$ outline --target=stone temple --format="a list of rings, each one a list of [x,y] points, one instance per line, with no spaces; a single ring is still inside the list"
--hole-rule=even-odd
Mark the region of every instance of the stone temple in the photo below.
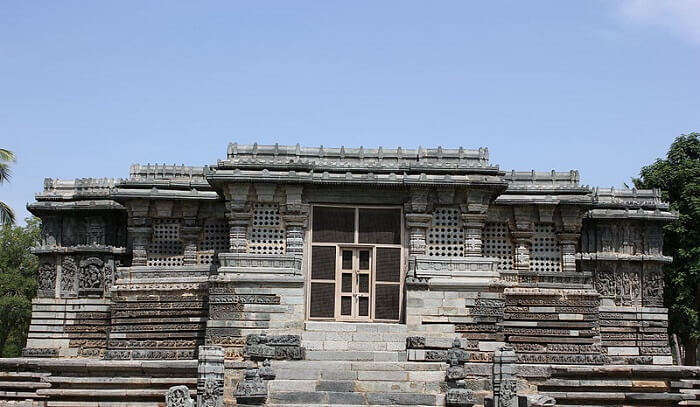
[[[700,390],[698,368],[675,365],[667,331],[663,267],[673,259],[662,254],[663,225],[676,217],[657,191],[592,188],[580,185],[578,172],[504,171],[489,162],[488,149],[372,149],[230,144],[225,158],[210,166],[133,165],[127,179],[47,179],[29,210],[43,220],[38,286],[28,339],[22,358],[0,359],[0,405],[88,406],[346,405],[693,405]]]

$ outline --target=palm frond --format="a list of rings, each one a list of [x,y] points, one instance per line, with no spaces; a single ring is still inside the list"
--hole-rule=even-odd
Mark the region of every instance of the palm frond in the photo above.
[[[13,224],[15,221],[15,216],[14,212],[8,205],[3,202],[0,202],[0,225]]]
[[[8,164],[2,163],[0,163],[0,184],[6,182],[10,179],[11,175],[11,171]]]
[[[12,151],[5,149],[0,148],[0,161],[10,162],[14,162],[16,160],[16,156],[15,155]]]

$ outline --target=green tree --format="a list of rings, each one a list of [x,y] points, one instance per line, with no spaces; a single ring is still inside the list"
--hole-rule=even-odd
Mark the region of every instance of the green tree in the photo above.
[[[30,249],[39,243],[41,226],[39,218],[26,218],[26,226],[19,226],[8,224],[0,226],[0,356],[5,357],[19,356],[25,344],[31,315],[31,299],[35,296],[38,265],[38,258],[32,254]]]
[[[664,253],[673,256],[673,262],[666,270],[666,281],[665,297],[666,305],[669,309],[670,322],[669,331],[678,335],[686,352],[685,364],[696,365],[696,352],[700,330],[698,311],[700,307],[700,148],[699,132],[678,136],[671,146],[665,159],[658,159],[653,164],[643,167],[638,178],[632,179],[636,188],[661,188],[662,196],[679,215],[678,219],[664,227]]]
[[[0,149],[0,184],[8,181],[11,175],[11,172],[9,168],[9,163],[15,161],[15,157],[14,153],[6,149]],[[13,210],[8,205],[1,201],[0,202],[0,225],[11,223],[14,223],[15,217]]]

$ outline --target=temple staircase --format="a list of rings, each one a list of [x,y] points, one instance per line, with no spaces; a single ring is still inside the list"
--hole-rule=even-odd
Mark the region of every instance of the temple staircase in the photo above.
[[[700,380],[696,380],[699,370],[693,367],[669,366],[618,365],[620,366],[552,366],[551,377],[537,386],[538,392],[556,399],[557,405],[578,406],[657,406],[698,405],[697,396],[700,391]]]
[[[14,359],[0,359],[0,405],[63,407],[99,406],[118,407],[134,406],[139,407],[165,406],[165,394],[170,386],[187,385],[193,398],[196,394],[196,377],[197,361],[107,361],[92,359],[74,359],[70,360],[42,359],[18,358]]]
[[[274,361],[272,366],[277,378],[269,383],[267,405],[277,406],[300,405],[431,405],[443,405],[445,391],[441,384],[445,378],[446,363],[436,362],[407,362],[406,357],[406,326],[397,324],[362,323],[306,322],[306,330],[302,335],[302,344],[306,349],[306,359],[299,361]]]

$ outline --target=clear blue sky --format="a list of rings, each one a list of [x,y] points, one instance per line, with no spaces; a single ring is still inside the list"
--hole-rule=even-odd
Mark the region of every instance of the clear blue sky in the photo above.
[[[700,129],[700,2],[696,0],[548,1],[248,1],[5,1],[0,2],[0,145],[18,153],[12,183],[0,186],[0,199],[16,208],[19,219],[27,215],[24,207],[42,187],[42,178],[127,177],[130,163],[212,164],[225,156],[227,142],[317,145],[489,147],[492,161],[504,169],[581,170],[583,184],[617,187],[665,152],[675,136]]]

